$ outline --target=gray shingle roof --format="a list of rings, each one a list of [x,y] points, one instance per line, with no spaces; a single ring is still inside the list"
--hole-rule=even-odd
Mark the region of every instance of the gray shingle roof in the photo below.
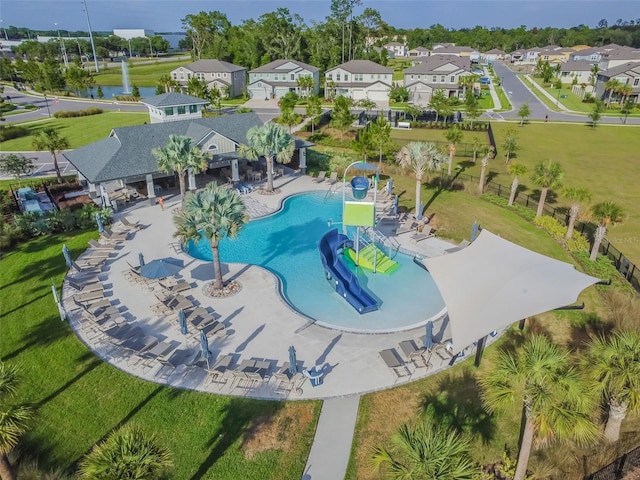
[[[600,72],[598,73],[606,78],[609,78],[617,76],[628,72],[632,70],[638,74],[640,71],[640,60],[635,62],[629,62]]]
[[[246,142],[246,133],[252,127],[264,124],[255,113],[245,113],[224,116],[115,128],[110,137],[69,152],[64,155],[89,182],[97,183],[158,172],[157,161],[151,152],[153,148],[159,148],[165,146],[170,134],[190,136],[197,145],[211,133],[215,132],[239,144]]]
[[[246,68],[227,62],[214,59],[201,59],[183,67],[194,72],[210,73],[223,72],[228,72],[228,73],[237,71],[246,70]]]
[[[352,60],[327,70],[325,74],[339,68],[353,74],[392,74],[393,70],[371,61],[367,60]]]
[[[581,60],[577,61],[573,61],[567,62],[561,64],[561,71],[565,72],[578,71],[591,71],[592,67],[595,62],[591,62],[586,60]]]
[[[422,61],[415,66],[404,70],[404,74],[419,74],[432,73],[440,75],[446,75],[452,72],[441,71],[434,72],[435,69],[447,64],[452,64],[465,71],[469,72],[471,68],[470,57],[460,57],[452,55],[435,55],[433,56],[425,57]]]
[[[141,99],[140,102],[141,103],[155,107],[167,107],[185,105],[193,105],[195,104],[206,105],[210,103],[208,100],[204,100],[196,97],[180,93],[171,92],[155,96]]]
[[[277,68],[288,63],[292,63],[296,65],[296,68],[303,68],[313,73],[314,72],[319,71],[319,68],[296,60],[278,59],[280,60],[275,60],[265,65],[259,67],[250,71],[249,73],[284,73],[290,70],[279,68]]]

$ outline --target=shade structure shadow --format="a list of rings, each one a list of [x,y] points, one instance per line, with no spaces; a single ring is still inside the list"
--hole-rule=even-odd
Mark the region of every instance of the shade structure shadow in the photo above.
[[[208,261],[193,268],[190,272],[191,278],[194,280],[205,281],[209,281],[214,279],[214,267],[212,262]],[[221,273],[223,277],[230,272],[228,265],[221,263]]]

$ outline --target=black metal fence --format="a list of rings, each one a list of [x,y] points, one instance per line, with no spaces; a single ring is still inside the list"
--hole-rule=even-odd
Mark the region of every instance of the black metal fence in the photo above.
[[[616,268],[626,279],[636,291],[640,292],[640,269],[630,260],[605,238],[600,244],[599,253],[608,257]],[[545,202],[543,209],[543,213],[556,219],[566,225],[568,225],[570,214],[569,209],[564,207],[555,207]],[[509,199],[511,188],[494,182],[487,182],[485,186],[484,192],[493,194]],[[517,193],[514,202],[520,205],[533,210],[537,210],[538,202],[538,197],[531,195]],[[576,221],[574,228],[581,233],[592,243],[596,227],[592,224],[578,221]],[[472,175],[464,174],[459,174],[458,179],[479,183],[480,178]]]
[[[639,447],[623,455],[610,464],[598,471],[585,477],[584,480],[621,480],[626,475],[635,469],[640,467],[640,447]]]

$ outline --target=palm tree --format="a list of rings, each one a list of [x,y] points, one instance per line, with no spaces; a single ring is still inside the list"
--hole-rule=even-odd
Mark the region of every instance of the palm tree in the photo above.
[[[419,479],[460,480],[476,478],[480,468],[471,460],[469,440],[459,435],[444,425],[434,425],[426,418],[413,425],[404,424],[391,439],[391,450],[379,446],[375,449],[371,459],[371,463],[374,469],[379,472],[385,466],[385,477],[393,479]]]
[[[33,411],[29,406],[23,405],[13,405],[9,401],[16,393],[19,381],[18,370],[15,365],[10,365],[4,362],[0,362],[0,477],[4,480],[15,480],[17,477],[13,466],[10,462],[8,456],[11,451],[15,448],[23,434],[26,432],[29,421],[33,416]]]
[[[633,331],[619,331],[608,337],[596,337],[589,342],[587,354],[584,359],[585,372],[594,382],[595,387],[609,407],[608,417],[604,432],[605,438],[610,441],[619,441],[621,425],[628,412],[637,412],[640,408],[640,333]]]
[[[33,147],[40,152],[45,150],[50,152],[52,156],[58,184],[59,183],[63,183],[63,181],[57,160],[56,152],[69,148],[69,142],[67,138],[60,136],[55,128],[45,127],[43,130],[37,133],[33,140]]]
[[[555,440],[571,439],[586,444],[596,439],[598,435],[598,431],[590,416],[594,406],[594,397],[589,394],[577,370],[569,366],[568,352],[563,351],[542,334],[533,334],[525,342],[522,348],[516,352],[500,351],[495,367],[480,378],[481,395],[484,406],[491,413],[512,407],[518,397],[522,394],[523,410],[523,422],[521,436],[521,443],[514,480],[524,480],[530,455],[534,442],[542,444]]]
[[[410,142],[397,153],[396,160],[402,168],[412,167],[416,177],[416,201],[415,206],[416,215],[420,215],[421,191],[422,181],[424,174],[427,170],[433,170],[446,160],[445,155],[439,152],[435,144],[423,142]]]
[[[152,153],[157,160],[159,170],[167,173],[176,172],[178,175],[181,198],[182,203],[184,203],[185,195],[185,176],[190,169],[196,174],[206,169],[207,165],[206,157],[200,148],[192,143],[192,139],[186,136],[170,135],[168,140],[165,146],[161,148],[153,148]]]
[[[511,160],[511,156],[519,149],[517,135],[515,129],[510,128],[505,132],[505,136],[504,143],[501,145],[505,152],[505,165],[509,164]]]
[[[488,152],[483,158],[481,162],[481,169],[478,188],[480,196],[484,193],[485,177],[490,157],[490,153]]]
[[[452,125],[445,134],[445,138],[449,141],[449,152],[448,173],[448,177],[451,177],[452,171],[453,158],[455,154],[456,150],[456,145],[461,142],[463,137],[463,133],[461,129],[456,125]]]
[[[304,75],[306,76],[301,76],[297,78],[297,86],[304,92],[304,96],[309,96],[311,91],[315,86],[315,81],[313,77],[308,75]]]
[[[565,235],[565,239],[569,239],[572,237],[574,226],[580,210],[580,203],[591,200],[591,194],[588,189],[581,187],[567,187],[562,192],[562,196],[571,202],[569,221],[567,231]]]
[[[612,96],[614,92],[617,92],[621,85],[620,81],[614,78],[609,80],[605,83],[605,91],[608,91],[609,93],[607,101],[607,108],[610,108],[610,105],[612,100]]]
[[[261,126],[252,127],[247,133],[248,145],[241,145],[238,151],[239,155],[251,160],[257,160],[261,157],[266,158],[267,174],[268,183],[265,192],[273,192],[273,165],[274,159],[280,163],[289,163],[293,155],[295,148],[295,143],[293,137],[281,126],[274,123],[267,123]]]
[[[542,215],[547,194],[549,189],[560,186],[560,182],[564,174],[564,172],[560,164],[556,162],[550,161],[547,163],[541,162],[535,166],[531,179],[535,185],[540,187],[541,191],[536,214],[536,218]]]
[[[598,225],[594,234],[594,242],[589,259],[595,262],[600,245],[606,234],[607,227],[614,224],[622,221],[624,214],[623,209],[613,202],[602,202],[593,206],[591,212],[593,217],[598,221]]]
[[[463,97],[466,97],[467,92],[467,88],[471,88],[477,80],[478,79],[478,75],[472,74],[468,75],[460,76],[458,80],[458,84],[463,87]]]
[[[599,70],[599,66],[597,63],[592,66],[591,70],[591,74],[589,78],[591,86],[595,86],[596,81]]]
[[[150,480],[162,478],[168,469],[173,466],[169,450],[160,444],[156,436],[148,434],[136,426],[124,426],[113,432],[101,443],[94,446],[90,452],[81,460],[79,468],[79,478],[86,480]]]
[[[374,145],[378,147],[379,153],[379,169],[382,165],[382,159],[383,149],[386,144],[388,144],[391,139],[391,125],[387,122],[382,114],[377,117],[376,121],[369,124],[369,128],[371,135],[371,140]]]
[[[527,168],[524,164],[514,163],[508,166],[508,172],[513,178],[511,186],[510,195],[509,199],[508,206],[512,206],[515,200],[519,184],[519,177],[523,175],[527,172]]]
[[[620,84],[618,91],[621,97],[620,102],[621,108],[625,102],[626,99],[633,93],[633,89],[632,85],[624,83],[626,84]]]
[[[245,206],[236,191],[220,186],[214,183],[209,183],[203,190],[191,193],[186,196],[183,210],[173,218],[177,228],[175,235],[184,244],[191,240],[197,243],[203,239],[208,240],[211,246],[214,271],[213,289],[220,291],[224,286],[219,255],[219,242],[226,237],[235,238],[246,222],[247,218]]]

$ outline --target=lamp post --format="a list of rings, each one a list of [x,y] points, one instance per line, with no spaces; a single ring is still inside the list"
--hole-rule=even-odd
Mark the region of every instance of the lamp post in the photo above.
[[[92,32],[88,10],[86,4],[86,0],[83,0],[84,8],[86,15],[88,25],[89,33],[92,49],[95,65],[96,73],[100,72],[99,71],[99,68],[98,61],[96,53],[95,45]]]
[[[129,58],[132,58],[131,40],[132,39],[128,39],[129,51]]]
[[[57,31],[60,44],[61,52],[64,64],[65,65],[65,69],[68,69],[68,60],[64,43],[60,34],[60,31],[58,27]],[[53,25],[57,27],[57,22]]]
[[[2,25],[2,30],[3,28],[5,40],[9,40],[6,29],[3,24],[3,19],[0,19],[0,25]]]
[[[559,101],[560,93],[561,89],[558,89],[556,103],[556,107],[559,108]]]
[[[149,37],[145,37],[148,39],[150,48],[150,57],[153,57],[153,51],[152,47],[151,38]]]
[[[51,117],[51,114],[48,103],[48,99],[46,93],[44,94],[44,98],[46,106],[48,112],[48,116]]]

